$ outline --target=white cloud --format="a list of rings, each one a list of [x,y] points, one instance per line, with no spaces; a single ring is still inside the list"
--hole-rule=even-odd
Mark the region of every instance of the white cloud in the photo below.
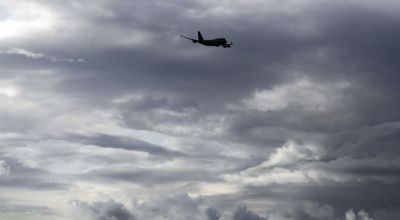
[[[343,81],[334,83],[324,84],[314,82],[308,79],[301,79],[288,84],[277,86],[269,90],[257,90],[250,98],[242,100],[242,103],[245,108],[261,111],[276,111],[284,109],[290,106],[294,106],[301,109],[314,112],[321,112],[331,110],[338,105],[343,97],[343,92],[350,87],[350,83]]]
[[[18,55],[23,56],[27,58],[36,59],[43,59],[52,62],[56,63],[57,62],[68,62],[72,63],[73,62],[86,63],[86,61],[84,59],[80,58],[67,58],[62,56],[54,55],[50,55],[42,53],[39,53],[24,49],[18,48],[11,48],[13,49],[5,50],[0,50],[0,54]]]
[[[223,175],[226,181],[245,185],[254,186],[262,186],[269,185],[277,183],[278,184],[284,184],[288,183],[297,184],[301,184],[308,183],[314,180],[309,176],[316,176],[319,174],[315,171],[310,171],[292,170],[284,168],[273,168],[273,169],[261,171],[256,171],[248,172],[244,171],[239,174],[233,174]]]
[[[316,145],[312,143],[297,143],[293,141],[289,141],[282,146],[283,147],[278,148],[271,154],[269,159],[260,166],[263,167],[269,167],[279,165],[284,165],[296,163],[300,160],[319,160],[325,153],[323,148]]]
[[[270,210],[267,214],[267,220],[290,220],[294,219],[299,220],[313,219],[324,220],[332,220],[336,219],[335,216],[335,212],[334,208],[330,205],[325,204],[321,205],[317,203],[309,201],[290,201],[277,205]]]
[[[0,177],[9,175],[11,170],[10,167],[6,161],[2,160],[0,160]]]
[[[351,209],[349,209],[345,214],[345,219],[348,220],[356,220],[356,216],[353,210]]]
[[[44,34],[53,28],[55,23],[56,17],[55,13],[52,12],[42,4],[40,4],[34,1],[23,1],[3,0],[0,4],[0,8],[4,12],[5,16],[0,21],[0,29],[2,30],[0,33],[0,40],[8,41],[12,41],[18,39],[30,38],[32,34],[40,33]]]
[[[7,97],[14,97],[18,95],[19,93],[19,89],[15,88],[17,87],[9,86],[3,86],[5,87],[0,87],[0,95],[3,95]]]
[[[293,141],[289,141],[281,147],[272,152],[267,160],[261,164],[243,171],[239,174],[235,174],[225,175],[228,181],[237,181],[251,185],[267,185],[275,183],[296,183],[300,184],[312,182],[319,182],[328,179],[335,179],[338,177],[334,175],[328,177],[321,170],[310,167],[301,167],[287,168],[286,165],[293,165],[303,161],[318,161],[326,153],[324,148],[312,143],[297,143]]]
[[[373,218],[371,218],[369,214],[364,210],[360,210],[357,214],[352,210],[354,209],[349,209],[345,214],[345,220],[373,220]]]

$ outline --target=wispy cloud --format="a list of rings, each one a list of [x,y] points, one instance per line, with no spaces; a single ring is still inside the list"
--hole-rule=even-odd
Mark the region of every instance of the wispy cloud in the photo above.
[[[81,63],[86,63],[85,59],[79,58],[69,58],[58,55],[54,55],[37,52],[31,51],[26,49],[16,48],[11,48],[13,49],[5,50],[0,50],[0,54],[17,55],[32,59],[43,59],[52,62],[56,63],[59,62],[68,62],[72,63],[76,62]]]

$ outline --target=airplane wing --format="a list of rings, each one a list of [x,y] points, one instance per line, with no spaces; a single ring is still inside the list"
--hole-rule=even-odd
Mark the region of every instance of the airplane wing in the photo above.
[[[197,42],[197,40],[195,39],[191,39],[193,38],[186,37],[182,35],[180,36],[183,38],[184,38],[194,41],[192,42]]]

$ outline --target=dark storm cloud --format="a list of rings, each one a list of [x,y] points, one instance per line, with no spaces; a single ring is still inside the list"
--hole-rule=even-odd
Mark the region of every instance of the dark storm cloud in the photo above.
[[[57,153],[57,160],[62,164],[73,158],[96,158],[98,164],[121,163],[110,155],[104,155],[105,148],[147,153],[156,157],[145,161],[155,167],[143,168],[133,163],[123,168],[111,166],[107,168],[79,164],[84,171],[75,175],[94,184],[105,184],[118,180],[156,187],[171,183],[231,183],[221,177],[225,174],[237,175],[241,181],[236,185],[236,199],[264,201],[269,197],[276,201],[297,199],[314,201],[329,206],[289,204],[289,211],[278,209],[264,216],[241,206],[232,215],[234,219],[272,219],[276,218],[317,219],[333,219],[332,208],[342,213],[353,207],[357,216],[360,209],[385,210],[390,206],[398,207],[399,170],[398,149],[400,110],[398,90],[399,55],[399,16],[388,11],[396,3],[384,2],[384,8],[373,3],[336,1],[319,3],[308,1],[304,3],[288,2],[276,4],[271,2],[218,2],[206,1],[190,2],[177,0],[168,2],[150,1],[102,1],[95,4],[90,1],[33,1],[52,12],[48,19],[55,19],[46,32],[28,32],[28,37],[8,39],[0,49],[1,83],[13,83],[21,88],[21,95],[13,97],[9,90],[0,90],[0,104],[1,133],[28,133],[38,139],[47,140],[51,132],[70,145],[77,144],[76,152]],[[0,175],[0,184],[8,188],[19,187],[35,190],[54,189],[63,190],[67,186],[47,179],[56,174],[37,168],[29,168],[5,158],[5,164],[11,164],[10,175]],[[129,137],[107,134],[102,118],[96,118],[95,112],[105,112],[118,129],[144,130],[169,136],[173,149]],[[122,204],[111,202],[82,204],[92,219],[133,219],[135,215]],[[180,38],[180,34],[194,36],[199,29],[207,37],[225,37],[235,44],[229,49],[202,47]],[[224,219],[215,208],[203,213],[191,199],[180,198],[192,205],[188,208],[181,202],[174,203],[180,212],[172,217],[192,216],[193,212],[211,219]],[[158,159],[163,157],[167,161],[182,160],[192,167],[165,166]],[[38,148],[32,145],[47,160],[50,156],[49,148]],[[376,216],[391,216],[390,212],[376,210]],[[140,215],[151,219],[153,208]],[[258,179],[261,186],[252,186],[250,179]],[[308,145],[317,146],[318,153],[308,150]],[[96,151],[79,145],[97,145]],[[42,72],[52,72],[52,77],[38,75]],[[81,117],[95,117],[91,120],[80,122]],[[56,106],[61,106],[55,113],[47,114]],[[316,177],[307,175],[309,170],[316,172]],[[72,121],[70,127],[65,128],[65,121]],[[24,146],[31,146],[29,140],[24,140]],[[298,181],[293,173],[305,178]],[[299,143],[291,148],[284,144]],[[76,129],[80,135],[71,135]],[[43,161],[42,166],[52,166]],[[321,215],[323,210],[330,215]]]
[[[98,179],[96,178],[104,179],[110,181],[124,181],[138,184],[142,184],[144,186],[151,186],[155,185],[173,183],[196,182],[222,182],[222,179],[217,176],[215,172],[206,171],[195,169],[182,169],[176,168],[176,170],[172,169],[158,168],[160,169],[140,169],[124,171],[118,171],[113,169],[103,170],[99,170],[93,171],[87,174],[91,178]]]
[[[77,201],[72,202],[82,213],[82,217],[92,220],[105,220],[109,219],[122,220],[134,220],[136,219],[127,209],[123,204],[110,200],[109,201],[103,202],[94,202],[93,204],[89,204]]]
[[[110,17],[93,14],[81,14],[94,23],[104,21],[104,30],[114,25],[135,28],[141,31],[150,31],[150,37],[160,40],[161,35],[165,41],[154,41],[152,46],[126,47],[113,46],[95,49],[103,52],[89,55],[90,68],[98,72],[94,75],[87,75],[87,80],[64,81],[68,92],[111,94],[140,90],[141,89],[179,94],[204,115],[222,111],[225,104],[251,95],[255,88],[266,89],[295,80],[292,71],[315,78],[315,83],[341,79],[348,80],[354,86],[346,91],[348,97],[344,101],[344,107],[338,111],[330,111],[319,113],[298,110],[297,106],[291,106],[281,111],[239,113],[233,113],[233,118],[238,118],[232,125],[232,135],[238,136],[248,144],[258,137],[251,136],[246,139],[246,134],[254,128],[266,126],[289,128],[287,135],[270,139],[272,145],[283,143],[289,137],[298,131],[315,132],[329,132],[375,124],[397,119],[397,96],[390,95],[393,91],[390,86],[393,81],[392,72],[398,69],[395,62],[389,62],[396,54],[396,42],[393,37],[398,35],[395,26],[398,22],[398,18],[379,11],[356,5],[349,6],[341,2],[336,6],[317,6],[318,10],[306,9],[300,20],[315,29],[303,34],[296,34],[296,29],[289,29],[297,23],[292,14],[276,14],[277,17],[256,15],[259,20],[247,26],[245,17],[235,17],[236,27],[228,26],[224,33],[235,42],[235,47],[230,50],[208,50],[195,46],[189,50],[198,50],[204,54],[183,56],[187,49],[182,47],[193,47],[189,42],[183,41],[178,44],[171,41],[174,37],[165,30],[175,30],[169,24],[152,26],[154,19],[173,21],[182,15],[180,8],[175,2],[170,5],[157,4],[157,10],[142,16],[137,15],[126,16],[124,3],[108,8],[115,15]],[[128,126],[137,127],[136,122],[129,119],[129,114],[147,109],[162,108],[170,108],[170,103],[160,100],[153,102],[141,102],[134,107],[122,106],[126,111],[122,119]],[[214,16],[197,20],[189,17],[181,28],[185,31],[191,26],[215,19]],[[215,26],[204,30],[206,36],[216,33]],[[339,118],[347,113],[354,115],[354,119]],[[141,2],[137,7],[150,7],[150,3]],[[166,120],[153,117],[154,123],[162,123]],[[307,23],[309,18],[316,19],[316,23]],[[269,130],[259,133],[262,137]],[[324,54],[318,58],[319,50]],[[260,144],[268,140],[261,138]],[[159,43],[160,49],[153,47]],[[183,109],[173,108],[176,112]],[[172,47],[179,49],[172,52]],[[102,96],[91,96],[96,99]],[[380,109],[374,110],[374,105]]]
[[[245,206],[239,206],[235,211],[233,215],[233,220],[266,220],[266,218],[261,217],[252,211],[247,209],[247,207]]]
[[[110,17],[104,16],[101,21],[93,20],[93,25],[102,22],[102,26],[95,25],[87,26],[94,31],[86,31],[81,34],[99,33],[97,36],[90,36],[90,43],[101,47],[93,50],[89,49],[82,52],[88,53],[84,58],[89,64],[82,68],[89,70],[88,79],[83,81],[79,78],[66,84],[64,88],[70,92],[78,91],[85,92],[96,92],[101,95],[105,89],[110,94],[118,94],[118,90],[128,90],[141,88],[175,92],[183,92],[192,97],[204,101],[213,93],[214,99],[230,99],[250,91],[257,85],[270,85],[286,75],[272,70],[266,75],[265,71],[271,68],[268,64],[276,61],[275,56],[279,60],[285,60],[284,54],[288,54],[288,51],[301,50],[297,47],[303,47],[300,42],[294,43],[295,38],[288,33],[283,33],[266,25],[268,29],[263,32],[258,31],[257,35],[244,33],[253,33],[244,29],[243,33],[235,32],[232,28],[226,31],[227,38],[235,39],[238,43],[238,47],[234,50],[219,50],[205,51],[204,48],[195,47],[195,50],[202,51],[200,55],[193,54],[193,45],[183,41],[176,42],[180,32],[195,32],[189,27],[213,23],[208,21],[221,18],[216,17],[196,19],[185,14],[186,8],[182,8],[183,4],[176,2],[165,4],[150,2],[134,2],[131,7],[140,9],[139,15],[131,12],[126,19],[124,12],[128,6],[123,3],[119,3],[114,6],[103,8],[114,15]],[[135,47],[112,45],[105,48],[100,44],[103,37],[98,38],[98,36],[106,35],[108,30],[119,27],[124,30],[138,30],[139,34],[146,31],[148,27],[161,21],[168,21],[165,25],[149,32],[148,38],[153,41],[147,46]],[[212,26],[204,29],[205,36],[216,37],[222,32]],[[116,43],[130,37],[121,33],[115,41]],[[81,15],[86,21],[94,16],[89,13]],[[146,7],[154,8],[142,16],[139,16]],[[130,16],[142,18],[142,25]],[[260,55],[264,47],[268,49],[268,54]],[[239,21],[237,27],[244,27]],[[143,19],[144,16],[149,16],[149,19]],[[234,18],[235,22],[242,18]],[[103,20],[113,21],[111,24]],[[258,52],[252,52],[256,47]],[[202,7],[195,10],[202,11]],[[209,5],[204,10],[210,9]],[[167,34],[163,29],[168,29]],[[175,20],[181,20],[178,24]],[[174,25],[178,27],[170,27]]]
[[[400,209],[392,208],[388,208],[390,209],[381,210],[383,209],[379,210],[379,209],[374,211],[372,215],[374,219],[396,219],[400,218]]]
[[[69,135],[67,139],[74,139],[78,142],[85,144],[95,145],[100,147],[122,149],[134,151],[146,152],[152,155],[170,157],[180,157],[186,155],[182,153],[177,151],[167,149],[163,147],[154,145],[141,140],[125,137],[115,136],[104,134],[97,134],[92,136],[74,135]]]
[[[380,157],[389,159],[390,158],[395,159],[399,154],[398,150],[399,138],[399,121],[385,123],[375,126],[365,127],[361,129],[344,132],[339,132],[331,137],[326,143],[326,145],[331,147],[331,148],[335,149],[329,157],[336,157],[344,155],[350,155],[357,158]]]
[[[206,209],[206,213],[209,220],[217,220],[221,218],[221,213],[216,209],[212,207],[210,207]]]
[[[168,36],[160,47],[130,48],[106,48],[101,54],[91,58],[94,63],[90,64],[91,71],[98,69],[96,74],[88,74],[86,80],[75,79],[65,82],[64,88],[71,92],[78,92],[114,95],[132,92],[142,89],[182,94],[186,94],[184,98],[200,107],[203,114],[220,110],[221,106],[249,95],[256,88],[267,89],[289,80],[294,80],[293,71],[310,76],[322,81],[344,79],[356,85],[346,93],[345,107],[339,111],[320,113],[298,112],[295,108],[275,113],[268,113],[249,122],[257,121],[278,126],[293,127],[298,130],[327,131],[334,131],[351,127],[359,127],[365,124],[375,124],[397,118],[396,96],[389,95],[395,91],[383,85],[394,80],[386,80],[391,73],[385,70],[390,66],[395,69],[396,65],[386,65],[386,60],[381,58],[375,53],[365,53],[364,50],[392,50],[390,46],[385,44],[376,46],[376,42],[389,42],[385,40],[376,39],[376,33],[383,37],[397,34],[390,24],[398,22],[397,18],[372,9],[339,3],[339,7],[321,7],[300,18],[298,22],[312,18],[319,22],[309,24],[314,30],[309,34],[300,35],[288,28],[297,23],[290,14],[278,14],[276,19],[258,15],[260,20],[245,27],[246,18],[236,25],[244,29],[240,32],[232,28],[229,32],[239,45],[228,52],[224,50],[211,50],[195,56],[189,55],[183,56],[186,50],[176,50],[172,53],[165,53],[186,44],[184,41],[178,44],[167,39],[174,39]],[[156,16],[164,16],[162,20],[169,20],[177,15],[168,12],[175,9],[163,5],[156,10],[165,9]],[[117,19],[125,14],[121,12],[110,18],[122,26],[129,24],[136,25],[133,19]],[[369,66],[369,59],[384,69],[374,72],[369,67],[367,72],[362,69]],[[336,118],[341,114],[350,114],[356,116],[351,120]],[[184,27],[201,22],[189,18]],[[151,36],[165,35],[158,30],[152,30]],[[117,5],[108,9],[118,11],[123,7]],[[372,106],[385,106],[389,107],[373,110]],[[152,19],[142,21],[146,24],[152,23]],[[195,47],[189,50],[204,50],[202,48]],[[371,56],[368,60],[361,57],[362,55]],[[381,85],[372,84],[378,79]],[[318,51],[322,51],[322,56],[318,56]],[[375,115],[376,111],[386,111]],[[101,97],[93,94],[91,98]],[[348,19],[355,23],[349,24]],[[368,22],[373,17],[374,22]],[[140,2],[147,7],[147,3]],[[381,23],[387,24],[383,28]],[[320,118],[327,118],[322,122]],[[285,124],[285,119],[290,120]]]
[[[359,183],[355,182],[345,183],[323,184],[324,185],[316,184],[305,185],[287,184],[273,185],[266,187],[249,187],[250,194],[243,196],[258,200],[262,200],[265,198],[277,198],[290,201],[295,198],[302,200],[314,201],[321,204],[331,204],[338,212],[343,212],[350,208],[365,209],[371,210],[378,209],[386,209],[390,207],[397,207],[400,205],[397,199],[399,195],[396,190],[399,186],[399,184],[382,183],[374,181],[368,181],[370,182]]]
[[[344,4],[336,8],[325,9],[321,11],[329,15],[323,19],[326,23],[325,32],[323,37],[326,41],[332,43],[328,45],[341,52],[341,55],[349,58],[357,64],[362,64],[363,70],[370,74],[372,73],[379,74],[384,82],[391,77],[395,77],[393,71],[397,71],[400,66],[395,61],[395,57],[399,56],[399,49],[400,45],[397,40],[400,35],[400,31],[396,27],[400,22],[397,15],[382,12],[373,8],[362,7],[350,7],[346,8]]]

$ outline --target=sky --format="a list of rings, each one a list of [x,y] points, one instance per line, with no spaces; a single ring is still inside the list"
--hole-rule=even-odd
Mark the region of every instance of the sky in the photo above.
[[[188,220],[385,220],[400,219],[400,61],[399,1],[347,0],[255,0],[251,1],[237,0],[171,0],[167,1],[145,0],[68,0],[1,0],[0,8],[0,220],[68,220],[72,219],[95,220]],[[231,48],[206,47],[184,39],[180,35],[195,37],[200,30],[205,38],[224,38],[234,43]]]

